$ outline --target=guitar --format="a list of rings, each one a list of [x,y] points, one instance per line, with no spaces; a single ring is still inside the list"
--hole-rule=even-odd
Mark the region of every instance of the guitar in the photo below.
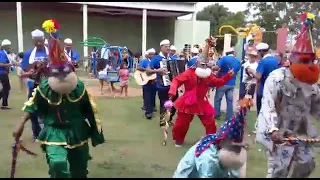
[[[156,74],[153,74],[149,75],[145,72],[144,72],[137,70],[136,70],[134,74],[134,78],[135,78],[137,84],[142,86],[147,84],[150,80],[152,80],[156,79]]]

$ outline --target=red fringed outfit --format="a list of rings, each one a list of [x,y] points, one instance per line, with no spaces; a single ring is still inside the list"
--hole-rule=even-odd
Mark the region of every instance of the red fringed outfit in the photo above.
[[[185,90],[184,94],[175,101],[174,106],[178,111],[178,115],[173,127],[172,132],[173,139],[178,143],[183,143],[190,124],[192,120],[194,115],[198,115],[202,123],[206,129],[206,134],[216,133],[216,128],[215,121],[214,117],[215,111],[212,106],[208,101],[206,95],[208,90],[210,86],[220,87],[230,80],[233,76],[228,74],[221,78],[217,78],[212,74],[206,78],[199,78],[196,74],[194,69],[189,69],[185,71],[185,72],[174,78],[170,86],[169,94],[173,96],[175,95],[178,88],[182,85],[184,85]]]

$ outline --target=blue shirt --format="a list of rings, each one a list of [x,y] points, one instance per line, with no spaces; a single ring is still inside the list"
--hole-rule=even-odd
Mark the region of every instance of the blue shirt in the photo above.
[[[273,56],[269,55],[267,55],[259,61],[257,69],[256,68],[257,73],[261,74],[261,76],[259,92],[257,92],[257,94],[262,95],[263,93],[264,84],[267,78],[272,71],[279,68],[279,63],[277,58]]]
[[[80,56],[79,53],[72,49],[68,51],[67,50],[65,51],[67,54],[68,56],[70,53],[70,51],[72,51],[71,54],[72,57],[71,58],[73,61],[78,62],[80,60]]]
[[[170,56],[171,61],[172,60],[175,60],[180,59],[178,55],[174,55]]]
[[[26,70],[29,64],[29,59],[31,54],[33,50],[34,49],[31,49],[25,52],[24,53],[23,59],[20,66],[23,70]],[[47,60],[48,58],[48,56],[45,49],[41,50],[36,50],[35,57],[35,61],[43,60]]]
[[[233,69],[234,73],[234,77],[225,84],[225,85],[229,85],[234,86],[236,85],[236,77],[238,72],[241,68],[241,65],[240,60],[239,60],[235,57],[232,55],[228,55],[223,57],[218,60],[217,65],[218,65],[220,69],[220,73],[221,71],[223,76],[230,70]]]
[[[0,50],[0,63],[4,63],[5,64],[10,63],[10,62],[5,51],[6,50]],[[7,72],[5,67],[0,67],[0,75],[7,74]]]
[[[161,68],[160,66],[160,62],[164,59],[165,59],[164,55],[163,57],[161,51],[159,54],[153,57],[151,61],[149,66],[150,66],[151,69],[157,69]],[[164,86],[162,83],[162,76],[157,73],[156,84],[158,89],[163,89],[171,87],[169,86]],[[170,59],[168,56],[168,60]]]
[[[148,59],[142,59],[139,64],[139,66],[143,68],[147,68],[150,64],[151,61]]]

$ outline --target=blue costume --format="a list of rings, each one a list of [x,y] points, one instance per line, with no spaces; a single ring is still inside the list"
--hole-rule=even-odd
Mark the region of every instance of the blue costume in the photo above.
[[[5,67],[0,67],[0,84],[2,85],[2,89],[0,89],[0,101],[2,98],[2,108],[6,107],[8,106],[8,102],[9,94],[11,88],[9,78],[8,72],[9,74],[9,69]],[[11,63],[10,62],[8,57],[7,56],[7,52],[3,49],[1,49],[0,52],[0,63],[7,64]]]
[[[190,148],[182,159],[181,159],[173,176],[173,178],[240,178],[240,170],[228,170],[224,168],[219,157],[219,147],[216,145],[221,141],[227,139],[234,142],[242,142],[243,138],[243,129],[245,125],[245,121],[246,109],[241,109],[243,110],[239,110],[233,118],[225,122],[225,124],[214,134],[210,134],[203,138],[196,144]]]

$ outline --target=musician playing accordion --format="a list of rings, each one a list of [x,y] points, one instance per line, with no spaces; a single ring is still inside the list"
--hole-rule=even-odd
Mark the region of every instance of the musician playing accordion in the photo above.
[[[198,115],[200,119],[206,130],[206,134],[212,134],[216,132],[216,127],[214,117],[215,111],[209,102],[206,96],[208,90],[211,85],[216,87],[220,87],[227,83],[231,79],[233,78],[233,70],[230,70],[226,75],[221,78],[216,78],[213,74],[210,68],[207,66],[208,62],[208,54],[209,48],[213,46],[210,42],[211,42],[213,38],[208,39],[208,43],[198,58],[193,58],[189,60],[188,64],[189,68],[184,72],[173,79],[170,89],[169,94],[171,100],[176,96],[176,92],[179,87],[184,84],[185,93],[177,99],[174,103],[174,107],[178,110],[178,114],[177,118],[174,123],[172,131],[173,141],[175,139],[176,147],[180,147],[183,145],[185,137],[190,125],[194,115]],[[173,104],[169,102],[165,104]]]
[[[170,78],[168,74],[168,69],[167,64],[168,60],[170,60],[169,50],[170,46],[170,41],[166,39],[160,42],[160,50],[159,54],[153,57],[147,69],[147,74],[155,73],[157,74],[156,83],[157,90],[160,103],[160,127],[164,127],[166,124],[165,119],[166,111],[164,107],[164,105],[165,101],[169,100],[168,91],[169,93],[170,83]],[[174,116],[175,112],[175,108],[173,108],[171,112],[170,118],[168,123],[172,125],[172,117]],[[173,101],[176,99],[172,99]],[[177,90],[176,93],[174,94],[177,94]]]

